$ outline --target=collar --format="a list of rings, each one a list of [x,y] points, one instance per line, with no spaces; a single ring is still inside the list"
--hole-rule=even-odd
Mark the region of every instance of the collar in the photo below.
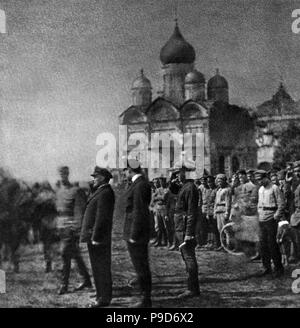
[[[141,175],[142,177],[142,174],[135,174],[132,178],[132,183],[136,181]]]

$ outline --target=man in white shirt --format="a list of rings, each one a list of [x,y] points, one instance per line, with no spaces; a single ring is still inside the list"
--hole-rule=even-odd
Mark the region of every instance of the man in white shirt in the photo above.
[[[274,277],[277,278],[283,275],[284,271],[281,261],[281,254],[276,239],[278,224],[283,215],[284,209],[284,199],[279,187],[271,182],[266,171],[262,170],[257,170],[255,173],[255,178],[259,185],[260,185],[258,199],[258,211],[260,230],[260,242],[262,262],[265,270],[261,276],[272,274],[271,258],[275,267],[274,273]]]

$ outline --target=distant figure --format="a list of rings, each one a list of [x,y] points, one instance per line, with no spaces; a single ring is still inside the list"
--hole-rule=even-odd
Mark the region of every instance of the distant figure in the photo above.
[[[94,178],[94,191],[89,197],[83,219],[81,234],[81,242],[87,242],[89,254],[96,290],[96,303],[89,306],[95,308],[107,306],[111,303],[112,295],[111,256],[111,241],[113,217],[115,198],[114,191],[113,191],[109,182],[112,177],[111,173],[107,169],[96,166],[92,175]]]
[[[92,287],[90,277],[80,252],[79,243],[79,235],[81,227],[81,222],[86,204],[86,197],[83,191],[72,185],[69,181],[69,169],[66,165],[58,169],[61,177],[60,186],[56,191],[56,206],[58,213],[58,228],[60,232],[62,240],[62,258],[63,262],[61,287],[59,291],[60,295],[67,293],[71,266],[71,262],[72,258],[76,260],[78,266],[79,272],[83,278],[83,283],[74,290],[79,290]]]

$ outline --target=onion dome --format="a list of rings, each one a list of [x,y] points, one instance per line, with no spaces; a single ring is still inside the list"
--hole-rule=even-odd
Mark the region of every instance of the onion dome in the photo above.
[[[219,69],[216,70],[216,75],[211,78],[208,82],[207,87],[210,88],[224,88],[228,89],[228,83],[226,79],[222,76],[219,73]]]
[[[132,85],[132,89],[146,89],[144,88],[151,89],[151,87],[152,89],[150,80],[146,78],[144,74],[143,69],[141,69],[140,74],[134,81]]]
[[[195,51],[193,47],[185,40],[181,33],[176,22],[174,31],[172,35],[165,45],[162,48],[160,54],[160,60],[164,65],[174,63],[193,63],[195,60]]]
[[[193,70],[193,71],[187,74],[185,78],[185,84],[192,84],[205,83],[205,79],[204,75],[200,72],[196,70]]]

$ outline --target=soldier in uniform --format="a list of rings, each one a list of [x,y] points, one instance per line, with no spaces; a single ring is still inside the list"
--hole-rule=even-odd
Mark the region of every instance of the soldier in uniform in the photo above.
[[[278,226],[278,221],[281,220],[284,214],[284,201],[283,196],[278,186],[271,183],[266,171],[262,170],[257,170],[255,173],[255,178],[260,186],[259,190],[258,205],[258,209],[260,232],[260,241],[262,262],[265,269],[261,276],[272,275],[271,258],[275,267],[274,277],[279,277],[283,275],[284,271],[281,261],[281,253],[276,239]]]
[[[214,207],[214,217],[217,221],[217,224],[219,233],[220,233],[223,227],[228,221],[230,216],[231,206],[231,189],[227,182],[227,179],[225,174],[218,174],[216,178],[216,181],[218,189],[216,193],[216,195]],[[217,250],[222,250],[222,246],[219,246],[221,247]]]
[[[198,208],[198,214],[196,226],[196,236],[197,244],[198,244],[197,248],[205,247],[206,249],[208,246],[207,242],[208,236],[208,202],[209,196],[211,192],[210,188],[208,186],[207,180],[207,176],[204,171],[203,175],[200,179],[200,184],[198,188],[199,195]]]
[[[89,274],[80,252],[79,243],[79,236],[81,227],[81,223],[86,204],[86,197],[84,192],[77,187],[74,187],[69,181],[69,169],[66,165],[58,169],[61,177],[60,187],[56,191],[56,208],[58,212],[58,216],[57,221],[62,240],[62,258],[63,262],[62,275],[62,284],[59,293],[61,295],[67,293],[71,266],[71,260],[74,259],[77,263],[80,275],[83,277],[83,283],[78,286],[75,290],[80,290],[86,288],[91,288],[92,286]]]
[[[198,192],[193,180],[189,179],[186,179],[186,171],[189,170],[185,167],[181,167],[177,174],[179,182],[182,186],[179,191],[175,211],[174,222],[175,220],[175,231],[182,257],[185,263],[187,274],[188,272],[188,290],[179,296],[180,298],[197,296],[200,294],[198,276],[198,267],[195,252],[196,241],[195,238],[195,232],[197,217],[198,198],[199,198]]]

